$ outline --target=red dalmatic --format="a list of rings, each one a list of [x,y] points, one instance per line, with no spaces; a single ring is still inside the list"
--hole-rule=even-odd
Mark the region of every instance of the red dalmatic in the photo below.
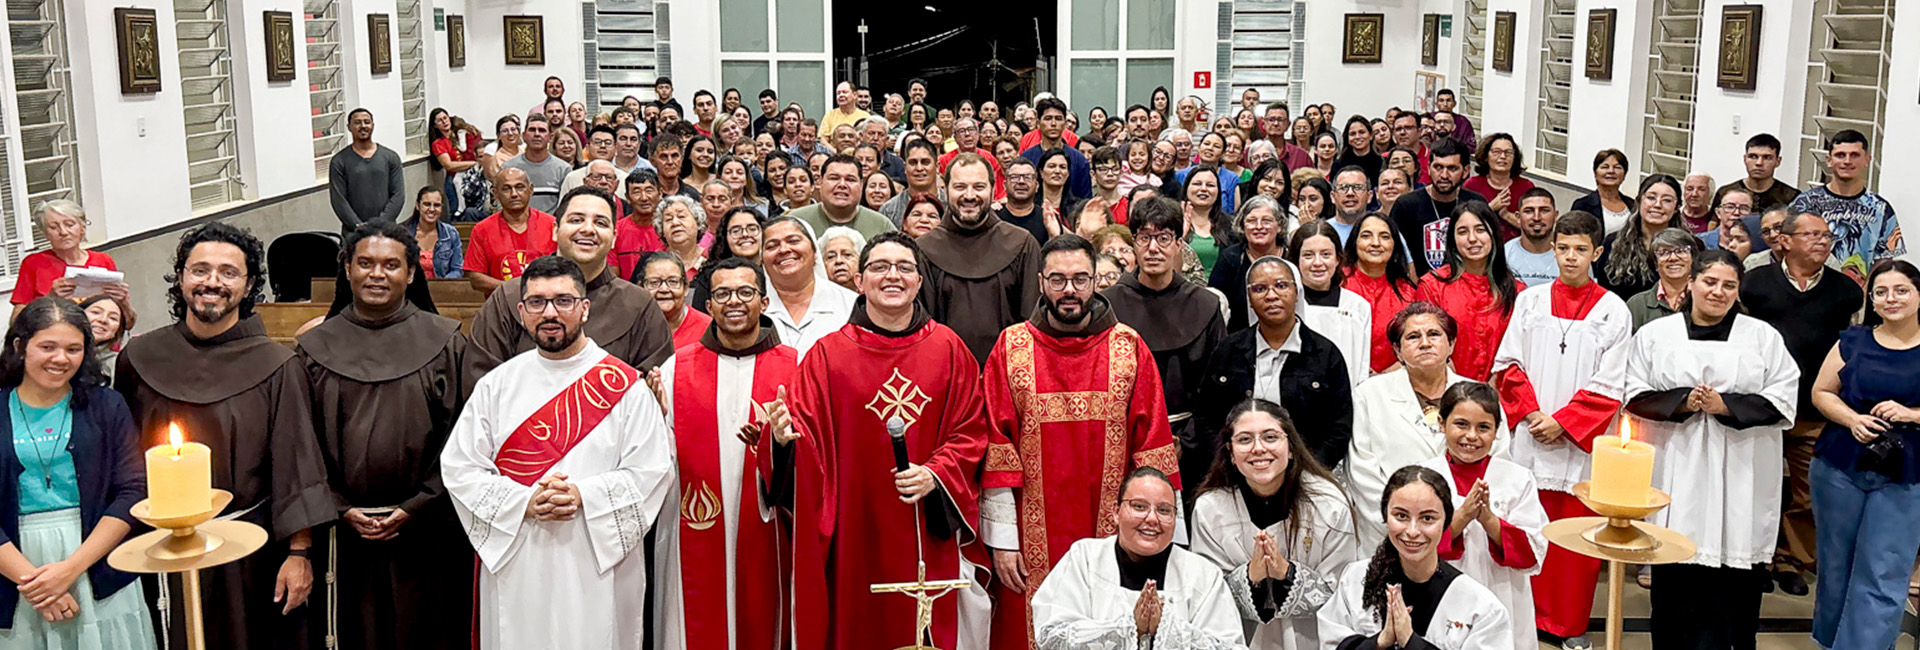
[[[1075,540],[1114,534],[1118,494],[1124,477],[1137,467],[1152,466],[1166,473],[1179,487],[1178,459],[1169,425],[1160,379],[1151,352],[1133,329],[1119,324],[1098,335],[1053,338],[1027,322],[1005,329],[985,366],[986,403],[992,429],[983,482],[985,488],[1014,488],[1018,511],[1019,547],[1026,572],[1026,593],[1018,593],[1000,583],[994,590],[993,648],[1032,648],[1033,638],[1029,614],[1031,594]]]
[[[686,641],[689,648],[729,648],[729,619],[738,638],[731,647],[741,650],[769,650],[778,647],[787,622],[781,602],[783,572],[779,561],[784,553],[776,521],[761,518],[760,485],[763,480],[755,448],[748,447],[738,468],[722,468],[720,436],[736,436],[736,432],[718,430],[716,392],[750,388],[754,423],[763,420],[763,405],[776,400],[778,387],[788,384],[796,369],[798,354],[792,347],[778,346],[755,356],[751,387],[718,385],[717,353],[698,343],[679,349],[675,356],[673,408],[680,487],[680,573]],[[722,472],[740,471],[738,512],[725,512]],[[733,605],[728,602],[727,520],[735,521]]]
[[[983,579],[981,575],[962,575],[961,548],[975,542],[978,517],[978,466],[986,448],[987,431],[977,362],[957,335],[939,323],[931,323],[903,337],[886,337],[851,324],[819,341],[802,362],[789,402],[796,428],[803,437],[795,443],[794,542],[794,597],[799,648],[845,650],[901,647],[915,643],[916,601],[896,593],[870,594],[871,584],[915,581],[919,556],[925,556],[928,580]],[[944,538],[923,526],[919,555],[913,547],[914,507],[901,502],[893,480],[894,459],[886,422],[895,416],[903,419],[909,461],[932,470],[942,488],[918,502],[926,522],[944,518],[943,513],[958,512],[961,525]],[[958,630],[958,593],[935,602],[932,625],[933,645],[952,649]]]

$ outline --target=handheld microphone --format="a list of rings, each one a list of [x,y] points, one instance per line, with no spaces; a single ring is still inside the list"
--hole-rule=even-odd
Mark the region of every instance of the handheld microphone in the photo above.
[[[904,436],[906,427],[905,421],[897,415],[887,419],[887,432],[891,439],[893,453],[896,464],[896,472],[905,472],[909,466],[906,444]]]

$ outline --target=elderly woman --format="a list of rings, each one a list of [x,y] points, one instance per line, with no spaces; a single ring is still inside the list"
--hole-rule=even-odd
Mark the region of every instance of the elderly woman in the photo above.
[[[647,291],[665,316],[672,333],[675,349],[697,342],[712,321],[708,315],[689,307],[687,298],[689,283],[686,278],[690,270],[682,263],[681,259],[669,252],[651,252],[642,257],[639,271],[641,275],[638,284]]]
[[[34,210],[36,221],[48,242],[50,249],[29,254],[21,260],[19,274],[10,299],[13,304],[12,315],[17,315],[26,304],[41,296],[54,295],[71,299],[75,297],[76,281],[65,276],[70,268],[99,268],[116,272],[117,266],[108,254],[86,250],[88,220],[82,207],[73,201],[57,199],[40,203]],[[123,282],[115,282],[102,287],[102,292],[123,302],[128,301],[128,286]]]
[[[1325,467],[1337,467],[1345,457],[1352,424],[1352,394],[1345,358],[1332,341],[1300,320],[1301,273],[1292,263],[1271,255],[1254,260],[1244,274],[1240,292],[1256,318],[1255,325],[1232,332],[1211,353],[1195,413],[1198,418],[1195,430],[1210,434],[1230,426],[1225,414],[1236,404],[1250,397],[1277,403],[1285,407],[1305,437],[1305,446],[1295,451],[1310,453]]]
[[[1388,476],[1399,468],[1420,463],[1440,455],[1445,449],[1438,403],[1451,385],[1468,380],[1449,369],[1458,326],[1452,317],[1433,303],[1415,302],[1393,316],[1385,332],[1401,367],[1363,381],[1354,391],[1354,425],[1346,463],[1347,488],[1369,529],[1363,531],[1363,539],[1376,539],[1386,532],[1375,523],[1383,521],[1381,513],[1371,510],[1378,504]]]
[[[1680,228],[1668,228],[1655,235],[1652,242],[1652,249],[1659,277],[1658,283],[1652,288],[1634,295],[1626,301],[1633,320],[1633,331],[1637,332],[1641,327],[1659,318],[1679,312],[1684,308],[1688,294],[1687,287],[1691,277],[1694,258],[1705,249],[1702,242],[1690,232]]]
[[[708,219],[698,201],[683,195],[673,195],[662,199],[656,211],[656,225],[669,252],[676,256],[689,271],[688,280],[699,269],[705,260],[706,252],[700,244]]]
[[[463,278],[462,263],[464,259],[463,244],[456,228],[444,220],[446,197],[440,187],[424,186],[416,194],[415,209],[412,216],[399,225],[414,233],[421,252],[421,266],[427,276],[437,278]]]
[[[820,252],[819,258],[820,272],[830,281],[850,290],[858,291],[855,281],[859,275],[858,260],[861,252],[866,246],[866,238],[856,230],[842,226],[835,226],[826,229],[817,240],[817,248]]]
[[[1245,329],[1251,321],[1246,298],[1246,276],[1254,261],[1267,256],[1279,257],[1285,254],[1284,245],[1286,214],[1280,203],[1263,195],[1256,194],[1246,199],[1234,222],[1234,229],[1242,234],[1243,241],[1228,246],[1219,256],[1209,275],[1208,286],[1218,290],[1227,297],[1228,312],[1227,323],[1229,333]]]

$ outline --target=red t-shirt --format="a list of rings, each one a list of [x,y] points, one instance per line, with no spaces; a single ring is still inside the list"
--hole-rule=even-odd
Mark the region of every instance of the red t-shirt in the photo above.
[[[666,250],[666,246],[654,226],[642,226],[634,224],[632,220],[623,218],[617,222],[615,243],[611,252],[609,262],[618,272],[620,278],[632,280],[639,261],[646,253]]]
[[[1518,214],[1520,199],[1536,186],[1529,180],[1524,178],[1513,178],[1508,188],[1509,199],[1504,209]],[[1463,182],[1463,187],[1479,194],[1490,202],[1500,193],[1482,176],[1475,175]],[[1519,229],[1508,223],[1503,218],[1499,224],[1499,233],[1502,243],[1520,235]]]
[[[25,304],[50,293],[52,282],[65,276],[68,265],[49,249],[31,254],[23,258],[19,275],[10,299],[12,304]],[[87,260],[81,267],[103,268],[109,270],[117,270],[114,260],[103,252],[87,251]]]
[[[553,239],[556,222],[552,215],[530,208],[530,216],[523,232],[516,233],[506,223],[501,213],[496,212],[475,225],[466,250],[463,266],[465,272],[484,274],[503,281],[518,277],[532,259],[555,252],[556,244]]]
[[[464,150],[456,149],[453,145],[453,140],[446,138],[435,138],[430,145],[432,155],[448,155],[451,161],[472,161],[477,159],[477,154],[481,146],[479,137],[471,133],[466,133]]]

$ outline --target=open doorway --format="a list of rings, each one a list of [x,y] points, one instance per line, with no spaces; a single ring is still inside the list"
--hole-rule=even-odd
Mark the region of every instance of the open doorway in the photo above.
[[[864,42],[867,85],[873,89],[876,109],[885,93],[905,93],[910,79],[925,79],[929,86],[927,101],[932,106],[950,106],[962,99],[1019,101],[1030,97],[1048,84],[1046,58],[1056,56],[1056,2],[1052,0],[907,0],[898,3],[834,2],[832,22],[836,79],[857,79],[863,54],[861,23],[867,26]]]

